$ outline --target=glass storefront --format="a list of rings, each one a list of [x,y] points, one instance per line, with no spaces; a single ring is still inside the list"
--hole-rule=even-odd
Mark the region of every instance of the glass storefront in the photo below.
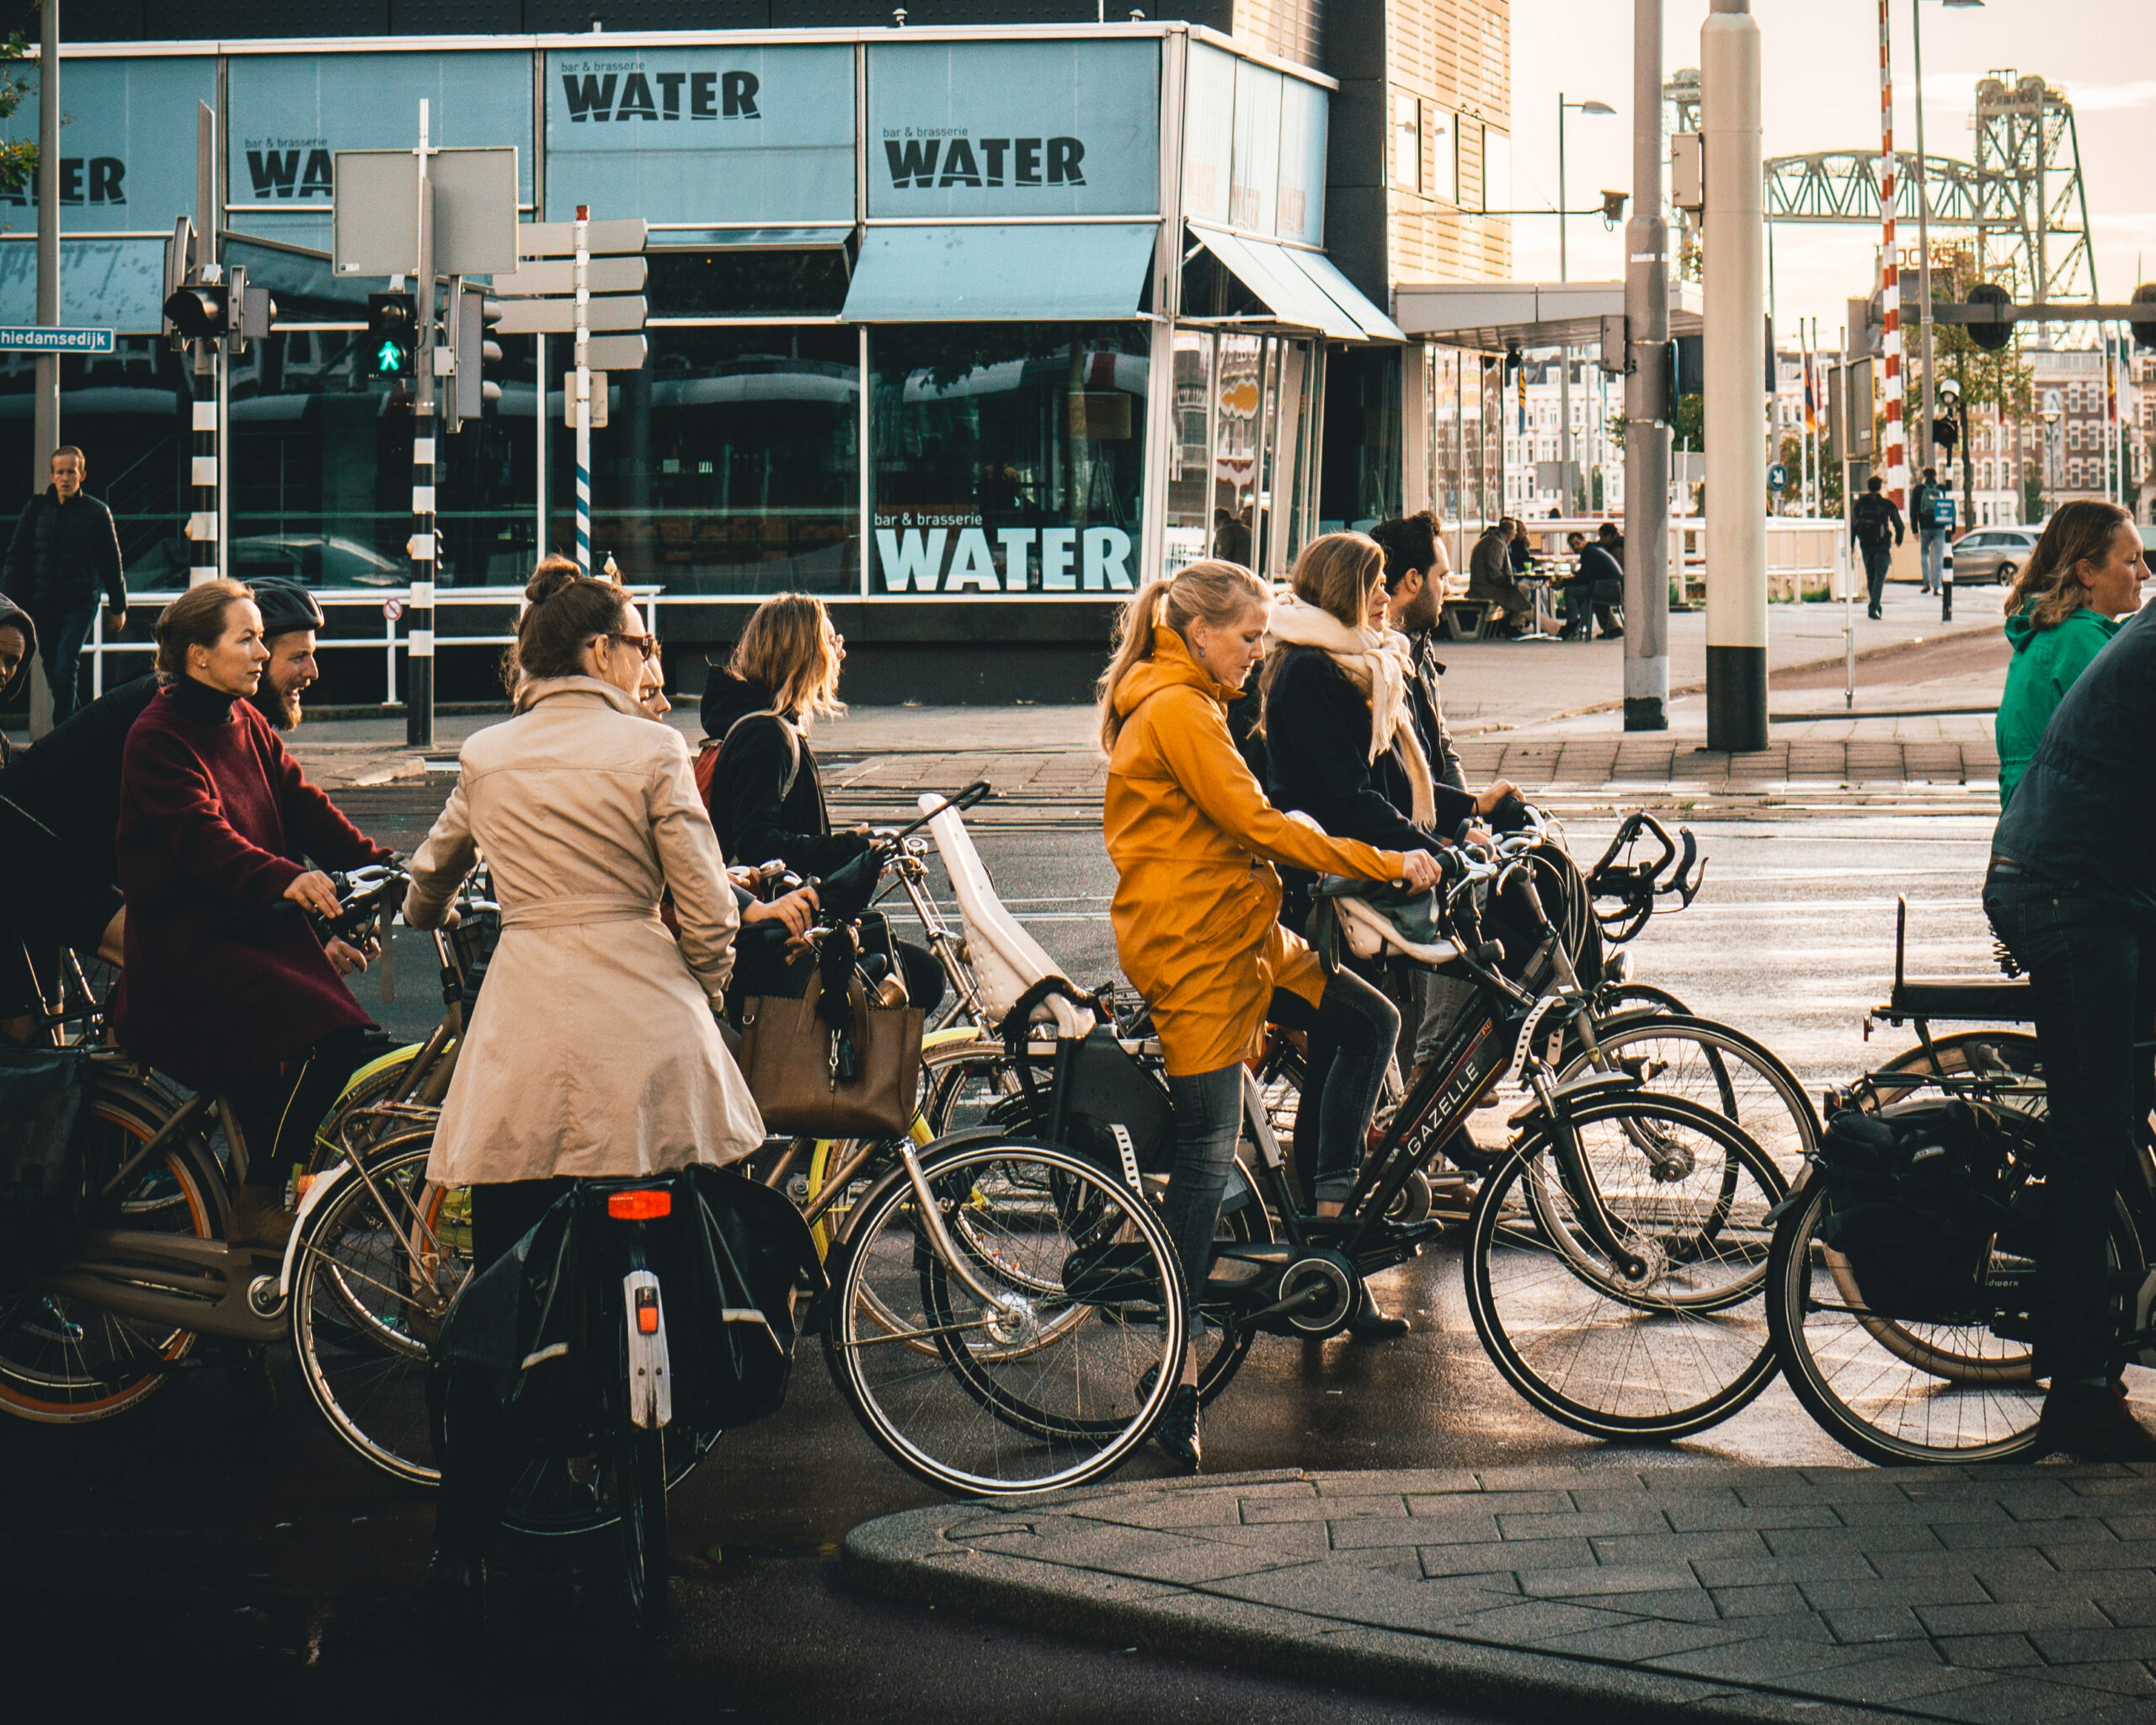
[[[870,332],[872,506],[876,557],[873,592],[1100,593],[1130,590],[1137,584],[1149,343],[1143,324],[894,325]]]
[[[651,356],[644,371],[610,377],[608,423],[592,433],[594,563],[612,555],[625,580],[663,585],[670,594],[729,596],[797,590],[841,595],[859,589],[859,334],[851,328],[778,325],[655,328],[648,333]],[[549,536],[552,549],[574,549],[574,432],[562,430],[563,378],[550,375]],[[571,344],[550,338],[550,366],[567,362]]]

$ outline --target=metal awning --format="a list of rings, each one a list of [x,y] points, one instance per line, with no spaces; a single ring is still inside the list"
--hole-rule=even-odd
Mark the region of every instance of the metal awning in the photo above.
[[[1405,339],[1401,331],[1321,254],[1238,232],[1192,223],[1192,235],[1283,324],[1319,331],[1331,340],[1358,341],[1373,339]]]
[[[1152,259],[1156,229],[1152,222],[873,227],[867,229],[841,314],[845,321],[884,323],[978,320],[1049,321],[1127,319],[1137,316]]]
[[[1600,339],[1602,318],[1624,313],[1625,289],[1622,281],[1401,284],[1393,290],[1397,322],[1410,337],[1490,352],[1545,346],[1593,344]],[[1669,284],[1669,316],[1672,337],[1701,334],[1702,301],[1699,285],[1679,279]]]

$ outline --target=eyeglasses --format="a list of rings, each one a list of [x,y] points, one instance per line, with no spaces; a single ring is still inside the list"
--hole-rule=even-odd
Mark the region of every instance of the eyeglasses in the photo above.
[[[656,659],[659,649],[659,639],[653,634],[632,634],[623,632],[612,632],[609,637],[635,647],[647,661]]]

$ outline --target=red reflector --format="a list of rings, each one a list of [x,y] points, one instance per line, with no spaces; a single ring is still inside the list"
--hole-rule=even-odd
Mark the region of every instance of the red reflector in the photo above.
[[[609,1216],[616,1220],[643,1221],[664,1217],[670,1215],[671,1204],[670,1192],[663,1188],[641,1188],[611,1194],[606,1200]]]
[[[659,1325],[659,1313],[655,1306],[640,1306],[637,1313],[638,1327],[640,1333],[649,1335],[657,1333]]]

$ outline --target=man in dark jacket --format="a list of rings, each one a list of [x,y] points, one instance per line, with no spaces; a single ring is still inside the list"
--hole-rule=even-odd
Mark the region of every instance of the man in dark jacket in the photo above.
[[[2156,1461],[2156,1439],[2137,1424],[2113,1387],[2124,1353],[2105,1252],[2117,1186],[2135,1180],[2138,1126],[2148,1115],[2152,1075],[2145,1030],[2156,1001],[2156,608],[2138,612],[2121,627],[2063,697],[1995,830],[1983,902],[1992,927],[2028,975],[2047,1098],[2049,1150],[2038,1245],[2034,1375],[2050,1383],[2039,1427],[2042,1446],[2093,1461]]]
[[[1432,512],[1425,510],[1403,519],[1379,523],[1369,532],[1383,550],[1391,625],[1408,643],[1412,674],[1410,690],[1417,726],[1434,782],[1463,791],[1468,788],[1443,712],[1439,682],[1446,668],[1435,654],[1436,629],[1442,613],[1445,579],[1452,571]]]
[[[1621,638],[1623,631],[1615,609],[1623,602],[1623,565],[1600,539],[1590,542],[1582,532],[1574,531],[1567,541],[1577,560],[1574,574],[1562,585],[1562,602],[1566,622],[1560,638],[1584,638],[1598,621],[1604,639]]]
[[[1498,604],[1508,622],[1521,619],[1531,626],[1534,615],[1533,601],[1514,579],[1511,546],[1517,524],[1505,517],[1486,528],[1470,554],[1468,598]]]
[[[73,713],[77,702],[77,660],[91,629],[101,591],[108,608],[109,628],[115,633],[125,625],[127,594],[115,528],[108,506],[81,489],[87,465],[81,450],[69,445],[54,451],[50,462],[51,486],[24,506],[0,568],[0,589],[37,622],[56,726]]]
[[[1869,595],[1868,615],[1871,619],[1881,619],[1884,584],[1891,563],[1892,550],[1905,538],[1905,524],[1898,507],[1883,494],[1883,479],[1876,474],[1868,480],[1865,494],[1857,499],[1852,509],[1852,533],[1861,552],[1866,574]]]

